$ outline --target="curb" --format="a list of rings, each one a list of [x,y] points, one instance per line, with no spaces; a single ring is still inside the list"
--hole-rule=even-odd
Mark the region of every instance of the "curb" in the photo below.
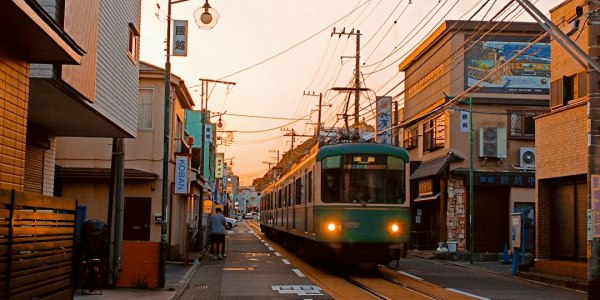
[[[179,286],[176,292],[170,299],[171,300],[176,300],[180,298],[183,293],[187,288],[192,277],[192,276],[200,266],[202,262],[198,261],[193,263],[189,270],[187,270],[183,277],[179,282]]]

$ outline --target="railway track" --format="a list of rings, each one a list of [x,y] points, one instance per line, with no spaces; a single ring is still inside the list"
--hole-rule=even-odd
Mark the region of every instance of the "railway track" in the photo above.
[[[269,243],[275,250],[280,253],[299,269],[312,281],[337,299],[409,299],[433,299],[437,300],[446,299],[474,299],[466,295],[454,292],[439,286],[400,273],[385,266],[379,266],[378,271],[363,275],[359,275],[354,271],[349,273],[333,271],[323,267],[310,264],[305,261],[290,251],[275,243]],[[262,235],[257,223],[246,223],[246,225],[260,235]]]

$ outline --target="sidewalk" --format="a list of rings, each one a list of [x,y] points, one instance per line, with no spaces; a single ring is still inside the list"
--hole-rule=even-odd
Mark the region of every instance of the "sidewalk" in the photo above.
[[[101,290],[101,294],[88,295],[82,293],[81,288],[75,291],[74,299],[83,300],[105,299],[126,300],[148,299],[151,300],[167,300],[176,299],[176,294],[181,292],[187,282],[196,269],[200,266],[199,259],[194,262],[190,262],[187,267],[181,262],[174,262],[168,261],[165,266],[166,270],[165,277],[165,289],[150,289],[112,288],[106,288]],[[190,259],[200,258],[200,253],[190,253]]]
[[[579,279],[542,273],[533,271],[519,271],[516,276],[512,275],[512,263],[503,264],[501,261],[474,261],[471,265],[470,261],[458,260],[443,260],[445,261],[459,266],[481,270],[511,277],[516,277],[555,286],[559,286],[582,291],[587,292],[587,282],[579,280]],[[425,259],[436,259],[435,251],[431,250],[409,250],[408,255],[419,257]]]

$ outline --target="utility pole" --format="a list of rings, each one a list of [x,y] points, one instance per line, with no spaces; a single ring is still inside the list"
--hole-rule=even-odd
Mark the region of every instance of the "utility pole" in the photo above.
[[[597,147],[600,142],[600,133],[598,127],[593,124],[598,124],[600,117],[600,98],[599,91],[591,88],[597,86],[595,81],[600,73],[600,65],[593,59],[546,17],[543,13],[527,0],[516,0],[516,2],[526,10],[550,36],[564,48],[588,73],[588,86],[589,90],[588,111],[588,124],[590,124],[588,131],[588,165],[587,176],[588,188],[587,193],[589,202],[588,207],[591,213],[591,219],[592,239],[588,241],[588,247],[589,251],[587,276],[588,282],[588,299],[600,299],[600,274],[599,270],[600,262],[600,232],[594,232],[594,225],[599,221],[597,216],[600,210],[594,202],[594,196],[591,191],[592,179],[600,174],[600,154]],[[593,25],[600,17],[597,12],[591,11],[589,14],[589,22]],[[594,77],[591,71],[590,67],[596,72]]]
[[[271,166],[277,164],[273,162],[264,161],[261,163],[266,164],[268,164],[269,168],[269,170],[271,170]]]
[[[360,84],[360,30],[354,31],[354,29],[347,33],[345,31],[344,27],[341,32],[337,32],[334,26],[331,36],[336,34],[340,37],[347,34],[348,38],[351,36],[356,36],[356,45],[355,66],[355,80],[354,89],[355,96],[354,111],[354,125],[358,124],[359,120],[360,94],[361,89]]]
[[[279,163],[280,159],[280,154],[279,150],[271,149],[270,148],[269,153],[277,153],[276,156],[277,154],[276,159],[276,163]]]
[[[202,151],[200,165],[201,169],[201,173],[204,177],[205,171],[205,155],[207,152],[205,151],[206,139],[206,125],[207,121],[210,117],[208,113],[208,99],[209,101],[208,84],[210,83],[230,85],[236,85],[236,82],[231,82],[218,80],[206,79],[200,78],[201,86],[201,111],[202,115],[201,119],[202,125],[202,132],[201,147]]]
[[[321,120],[322,102],[322,93],[319,93],[318,115],[318,119],[317,126],[316,136],[319,137],[321,128]],[[303,95],[308,96],[317,96],[315,92],[314,91],[310,91],[310,92],[305,91],[303,94]]]

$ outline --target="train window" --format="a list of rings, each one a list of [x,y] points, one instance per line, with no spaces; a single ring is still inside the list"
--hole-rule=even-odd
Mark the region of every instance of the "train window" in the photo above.
[[[340,168],[341,166],[341,157],[339,156],[330,156],[332,157],[327,157],[323,159],[322,164],[322,168],[325,169],[336,168]]]
[[[301,178],[297,178],[295,182],[295,204],[297,205],[301,205],[302,203],[302,189]]]
[[[400,158],[383,155],[367,154],[353,154],[351,155],[343,155],[340,160],[343,161],[343,165],[338,168],[323,169],[322,176],[322,183],[321,198],[324,203],[354,203],[365,204],[369,203],[390,204],[401,204],[405,202],[405,162]]]
[[[312,203],[312,199],[313,195],[312,190],[312,172],[311,170],[308,174],[307,187],[307,191],[308,189],[307,195],[308,203]]]
[[[403,159],[397,157],[389,156],[388,155],[387,161],[387,165],[388,169],[399,170],[404,170],[405,163]]]

